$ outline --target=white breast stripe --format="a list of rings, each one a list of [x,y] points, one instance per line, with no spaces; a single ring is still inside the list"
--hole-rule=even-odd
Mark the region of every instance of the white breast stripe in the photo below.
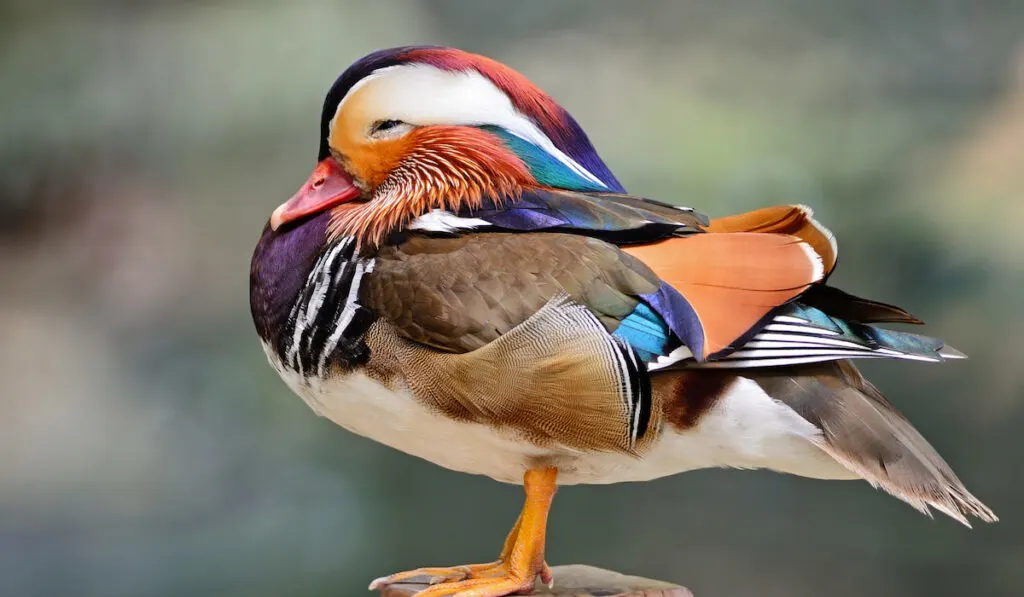
[[[302,366],[298,362],[297,356],[302,344],[301,340],[319,310],[331,282],[330,269],[332,263],[341,249],[349,240],[345,239],[322,254],[307,278],[307,285],[315,279],[316,280],[313,292],[309,301],[305,303],[305,308],[302,307],[303,303],[300,299],[293,308],[294,328],[291,342],[286,355],[286,362],[295,363],[301,371]]]
[[[289,316],[289,324],[293,327],[285,333],[288,339],[283,348],[283,364],[303,377],[324,374],[327,361],[334,356],[343,361],[360,358],[361,350],[358,341],[365,329],[353,329],[353,320],[362,308],[358,303],[358,294],[362,277],[373,269],[373,260],[359,260],[353,255],[354,243],[351,238],[345,238],[324,250],[307,277],[307,289],[299,294]],[[353,342],[344,355],[336,355],[341,339],[351,336]],[[344,300],[337,296],[339,291],[348,293]],[[367,316],[358,321],[367,322]]]
[[[319,375],[323,376],[327,360],[348,328],[358,308],[358,294],[361,281],[364,275],[373,270],[374,260],[357,263],[355,272],[352,279],[349,292],[346,298],[344,308],[340,313],[338,320],[334,323],[334,327],[320,354],[317,370]]]

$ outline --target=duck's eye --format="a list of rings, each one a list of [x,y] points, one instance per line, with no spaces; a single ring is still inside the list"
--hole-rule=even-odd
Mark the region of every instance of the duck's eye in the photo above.
[[[378,120],[371,126],[368,135],[369,138],[378,140],[395,138],[405,134],[413,128],[413,125],[397,119]]]
[[[388,131],[402,125],[403,121],[390,119],[376,122],[371,129],[371,134],[375,134]]]

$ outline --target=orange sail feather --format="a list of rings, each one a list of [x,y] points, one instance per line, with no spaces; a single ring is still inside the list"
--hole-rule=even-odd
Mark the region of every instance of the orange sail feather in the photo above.
[[[711,220],[707,230],[716,233],[743,232],[774,233],[793,235],[808,243],[822,259],[826,275],[832,271],[836,263],[838,254],[834,234],[812,217],[813,213],[809,207],[802,205],[775,206]]]
[[[669,239],[657,243],[627,247],[623,250],[638,258],[654,271],[662,280],[681,294],[696,313],[704,333],[703,353],[697,358],[705,358],[728,347],[777,307],[797,297],[812,284],[821,280],[825,272],[822,258],[808,243],[793,235],[740,232],[736,233],[705,234]]]

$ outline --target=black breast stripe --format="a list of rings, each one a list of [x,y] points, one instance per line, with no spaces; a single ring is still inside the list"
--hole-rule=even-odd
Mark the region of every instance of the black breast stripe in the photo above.
[[[325,249],[307,278],[306,284],[293,306],[282,334],[280,352],[285,365],[306,377],[325,375],[328,365],[335,364],[351,367],[365,360],[369,352],[361,338],[373,320],[372,313],[358,303],[358,290],[363,276],[372,271],[373,261],[354,257],[355,244],[351,239],[345,238]]]

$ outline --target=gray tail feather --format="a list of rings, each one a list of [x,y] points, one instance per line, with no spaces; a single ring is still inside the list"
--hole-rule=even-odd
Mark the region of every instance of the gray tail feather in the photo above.
[[[783,369],[753,376],[772,397],[781,401],[822,430],[821,448],[852,472],[931,517],[930,506],[969,527],[968,515],[990,523],[998,520],[994,513],[967,490],[950,467],[927,441],[849,361],[834,361]]]

